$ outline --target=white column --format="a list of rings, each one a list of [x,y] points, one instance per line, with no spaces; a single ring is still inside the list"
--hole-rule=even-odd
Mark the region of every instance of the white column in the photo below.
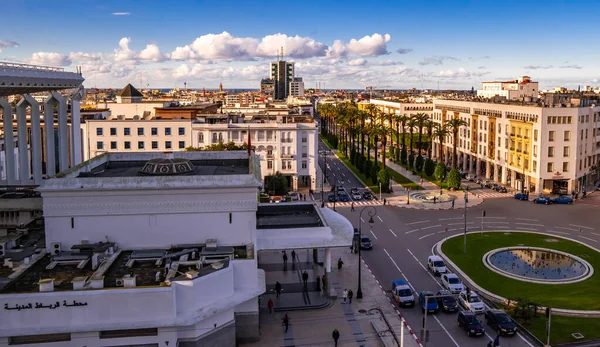
[[[42,148],[41,137],[40,114],[39,104],[30,94],[24,94],[23,97],[30,108],[31,124],[31,135],[30,148],[33,177],[34,184],[41,184],[42,180]]]
[[[59,149],[59,169],[61,172],[67,170],[69,167],[69,140],[68,136],[67,115],[66,102],[64,97],[54,90],[52,93],[53,97],[57,100],[58,106],[58,127]]]
[[[468,158],[468,154],[464,152],[463,153],[463,158],[462,162],[463,166],[463,170],[461,171],[466,172],[467,172],[467,161],[469,160]]]
[[[479,177],[481,174],[481,160],[478,158],[476,158],[475,161],[475,165],[476,175]]]
[[[497,164],[496,166],[495,162],[493,165],[494,169],[494,180],[495,182],[499,182],[500,180],[499,173],[499,169]]]
[[[17,127],[18,145],[19,175],[19,179],[21,184],[25,185],[29,183],[30,172],[29,161],[29,154],[27,136],[27,129],[26,108],[28,105],[25,99],[21,99],[21,101],[17,105],[16,111],[17,115]]]
[[[78,90],[77,93],[72,96],[71,101],[71,166],[75,166],[82,162],[81,130],[80,121],[80,110],[81,90]]]
[[[0,98],[0,109],[2,109],[4,130],[5,159],[6,181],[7,185],[12,185],[17,183],[16,176],[16,170],[14,156],[14,142],[13,129],[12,108],[10,104],[6,99]]]
[[[507,183],[508,178],[507,171],[508,170],[507,167],[503,167],[502,169],[501,180],[503,185],[506,185]]]
[[[326,248],[325,251],[325,259],[324,263],[326,271],[326,273],[330,273],[331,271],[331,255],[332,253],[331,248]]]
[[[516,172],[515,170],[511,170],[511,187],[516,188]]]
[[[54,106],[56,101],[50,92],[49,95],[44,104],[44,117],[46,144],[46,174],[51,177],[56,174],[55,144],[54,139]]]
[[[485,171],[485,175],[486,179],[490,179],[491,177],[491,166],[489,161],[487,160],[485,160],[486,167]]]

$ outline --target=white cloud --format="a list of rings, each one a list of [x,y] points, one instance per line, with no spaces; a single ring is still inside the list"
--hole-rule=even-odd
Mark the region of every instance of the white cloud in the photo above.
[[[524,67],[524,68],[528,70],[545,69],[550,69],[554,67],[551,65],[529,65]]]
[[[2,48],[8,47],[12,47],[15,48],[21,46],[16,42],[8,40],[0,40],[0,52],[2,52]]]
[[[162,53],[161,52],[158,46],[154,44],[148,44],[145,49],[140,52],[138,56],[139,59],[145,61],[159,62],[164,61],[168,59],[168,56]]]
[[[115,16],[128,16],[132,13],[128,12],[113,12],[112,15]]]
[[[51,52],[37,52],[33,53],[31,58],[30,63],[34,65],[55,66],[69,66],[72,62],[69,57],[59,53]]]
[[[359,40],[353,39],[348,43],[347,48],[348,52],[352,55],[363,56],[376,56],[388,54],[386,43],[390,41],[391,37],[389,34],[381,35],[376,33],[371,36],[365,36]]]
[[[407,54],[413,51],[413,49],[411,48],[400,48],[396,50],[397,53],[402,54]]]
[[[489,74],[489,72],[487,71],[481,71],[481,70],[473,72],[470,72],[465,69],[461,67],[456,70],[441,70],[437,76],[443,78],[449,78],[453,79],[458,78],[465,78],[480,77]]]
[[[460,59],[454,57],[448,56],[434,56],[430,57],[426,57],[421,61],[418,63],[421,65],[442,65],[445,61],[450,60],[458,60]]]
[[[117,61],[131,61],[135,60],[136,56],[136,52],[132,50],[129,48],[129,44],[131,41],[131,39],[127,37],[123,37],[119,42],[119,48],[115,49],[114,52],[114,60]]]
[[[105,58],[103,53],[93,53],[75,52],[71,52],[70,54],[69,52],[69,57],[72,61],[81,62],[88,62],[101,61]]]
[[[263,57],[275,57],[279,49],[283,46],[284,53],[284,57],[300,58],[299,59],[325,56],[328,46],[309,37],[289,36],[280,33],[272,35],[268,35],[261,39],[260,43],[258,45],[256,55]]]
[[[189,46],[184,46],[182,47],[176,47],[175,52],[174,50],[171,54],[171,58],[175,60],[183,60],[194,59],[196,58],[196,54],[194,50]]]
[[[209,34],[201,36],[195,39],[191,46],[197,57],[205,59],[220,59],[251,60],[256,52],[257,40],[253,38],[237,38],[225,31],[219,34]]]
[[[362,58],[357,58],[359,59],[356,59],[348,61],[348,65],[353,66],[363,66],[367,64],[367,60],[366,60]]]
[[[568,64],[570,65],[565,65],[559,66],[559,68],[564,69],[582,69],[582,67],[578,65],[574,64]]]

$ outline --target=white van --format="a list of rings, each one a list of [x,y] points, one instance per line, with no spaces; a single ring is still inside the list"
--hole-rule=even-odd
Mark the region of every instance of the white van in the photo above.
[[[434,274],[439,275],[443,273],[446,273],[447,271],[445,264],[441,257],[436,255],[433,255],[428,257],[428,261],[427,262],[429,270]]]

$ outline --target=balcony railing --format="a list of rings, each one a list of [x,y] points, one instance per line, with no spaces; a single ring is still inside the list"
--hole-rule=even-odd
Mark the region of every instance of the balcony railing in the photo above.
[[[522,135],[521,134],[517,134],[516,137],[518,138],[522,138]]]
[[[517,149],[516,151],[517,153],[521,153],[522,151],[522,149]]]
[[[269,158],[273,158],[274,156],[272,153],[271,154],[267,154],[266,157]]]
[[[528,151],[523,151],[524,156],[525,155],[529,155],[531,153]]]
[[[516,149],[514,147],[510,147],[510,151],[514,151]]]
[[[511,133],[510,136],[513,137],[517,135],[515,133]]]
[[[281,154],[281,158],[294,158],[295,155],[293,154]]]

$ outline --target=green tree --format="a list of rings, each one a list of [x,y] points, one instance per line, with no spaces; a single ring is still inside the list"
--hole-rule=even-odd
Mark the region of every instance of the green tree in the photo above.
[[[440,182],[444,180],[446,175],[446,167],[444,163],[443,162],[439,162],[436,167],[434,171],[434,175],[436,179],[440,181]]]
[[[364,173],[365,163],[366,160],[364,156],[359,153],[357,153],[357,159],[356,166],[358,169],[360,173]]]
[[[264,181],[265,190],[269,192],[271,195],[275,195],[282,196],[288,193],[288,179],[279,172],[277,172],[273,175],[265,176]]]
[[[448,187],[451,189],[459,189],[461,185],[461,178],[459,170],[455,168],[452,168],[448,175]]]
[[[414,168],[414,166],[415,162],[414,164],[415,157],[413,153],[414,152],[411,152],[408,157],[408,165],[410,168]]]
[[[458,118],[454,118],[446,122],[447,127],[451,132],[453,136],[453,146],[452,167],[456,169],[458,164],[457,161],[457,148],[459,139],[458,138],[459,131],[461,126],[465,126],[468,124],[462,119]]]
[[[402,165],[407,165],[407,150],[405,146],[403,146],[401,150],[400,159]]]
[[[367,178],[370,174],[371,168],[372,166],[372,162],[370,160],[366,160],[366,158],[363,165],[363,172]]]
[[[390,180],[390,176],[387,170],[383,169],[381,169],[377,175],[377,179],[379,184],[381,184],[381,188],[383,192],[389,192],[390,190],[389,184]]]
[[[423,156],[419,155],[416,157],[415,164],[415,168],[417,172],[421,172],[423,169],[424,164],[424,160]]]
[[[435,163],[429,158],[428,157],[425,161],[424,167],[424,171],[426,175],[430,177],[431,176],[434,174],[435,168]]]
[[[371,167],[370,177],[373,184],[377,184],[378,176],[379,169],[378,168],[379,165],[377,163]]]

